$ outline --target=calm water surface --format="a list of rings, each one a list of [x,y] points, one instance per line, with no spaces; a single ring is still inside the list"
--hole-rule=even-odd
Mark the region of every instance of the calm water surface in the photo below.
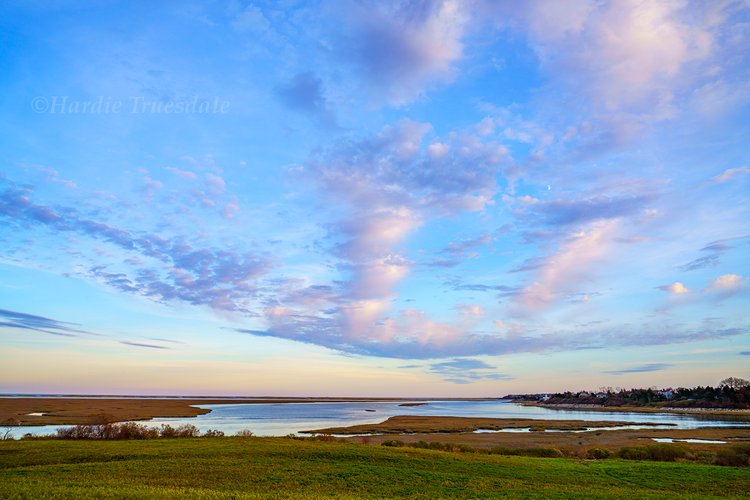
[[[691,429],[703,427],[750,426],[750,422],[743,422],[732,419],[731,415],[723,416],[604,412],[580,410],[555,410],[537,407],[524,406],[505,400],[487,401],[431,401],[422,406],[398,406],[404,402],[286,403],[195,405],[201,408],[211,408],[211,413],[192,418],[155,419],[141,422],[149,426],[194,424],[202,431],[210,429],[220,430],[229,435],[247,428],[257,435],[276,436],[322,428],[381,422],[389,417],[397,415],[418,415],[537,419],[556,420],[611,421],[642,423],[675,424],[674,428]],[[18,437],[28,432],[37,435],[52,434],[60,426],[26,426],[14,428],[13,434]]]

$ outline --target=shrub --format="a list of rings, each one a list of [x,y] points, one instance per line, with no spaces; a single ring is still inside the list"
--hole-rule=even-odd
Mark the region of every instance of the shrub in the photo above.
[[[671,444],[659,443],[659,444],[643,446],[625,447],[619,450],[618,455],[621,458],[631,460],[676,461],[674,460],[685,458],[688,454],[687,450],[683,447]]]
[[[203,434],[203,437],[224,437],[224,432],[223,432],[219,430],[215,430],[209,429]]]
[[[188,437],[197,437],[201,434],[199,430],[196,426],[189,424],[185,424],[180,426],[175,429],[175,437],[185,438]]]
[[[392,447],[402,447],[404,446],[404,442],[399,440],[387,440],[383,442],[382,441],[381,446]]]
[[[144,439],[153,438],[155,433],[150,429],[144,425],[131,422],[127,422],[119,425],[111,426],[104,439]]]
[[[564,455],[560,449],[554,448],[531,448],[527,449],[525,455],[528,456],[540,457],[557,458],[562,458]]]
[[[722,448],[717,451],[716,457],[714,463],[718,465],[731,466],[750,466],[750,444],[739,443],[727,448]]]
[[[446,451],[451,451],[452,448],[451,445],[438,442],[431,442],[428,444],[428,448],[433,450]]]
[[[251,437],[254,435],[252,431],[248,429],[242,429],[236,433],[236,436],[243,437]]]
[[[587,451],[587,458],[592,459],[598,460],[605,459],[609,458],[611,455],[611,451],[607,449],[601,448],[592,448]]]
[[[563,452],[556,448],[518,448],[496,447],[489,451],[490,454],[521,456],[556,458],[564,457]]]
[[[476,449],[470,446],[463,444],[458,444],[453,446],[453,451],[454,451],[465,453],[475,453]]]
[[[162,424],[159,433],[160,433],[160,437],[165,438],[169,438],[176,437],[176,432],[174,428],[167,424]]]

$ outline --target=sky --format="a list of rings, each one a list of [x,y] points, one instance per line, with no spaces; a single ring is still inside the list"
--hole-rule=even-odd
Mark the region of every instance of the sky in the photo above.
[[[750,377],[750,8],[748,1],[427,1],[134,2],[2,1],[0,21],[0,393],[461,397],[620,387],[715,385],[727,376]]]

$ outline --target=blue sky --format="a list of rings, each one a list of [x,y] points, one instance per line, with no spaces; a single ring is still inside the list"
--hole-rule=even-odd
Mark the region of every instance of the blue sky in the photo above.
[[[744,2],[498,2],[474,0],[462,2],[161,2],[155,5],[111,2],[5,2],[0,9],[0,110],[0,392],[169,394],[469,396],[619,386],[714,384],[728,375],[747,377],[750,334],[749,82],[750,9]]]

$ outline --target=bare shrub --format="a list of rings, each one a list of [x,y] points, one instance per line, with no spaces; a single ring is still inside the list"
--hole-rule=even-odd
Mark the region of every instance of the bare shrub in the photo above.
[[[402,447],[404,446],[404,442],[399,440],[386,440],[381,443],[381,446],[392,447]]]
[[[586,457],[592,459],[599,460],[609,458],[612,454],[610,450],[602,448],[592,448],[587,451]]]

